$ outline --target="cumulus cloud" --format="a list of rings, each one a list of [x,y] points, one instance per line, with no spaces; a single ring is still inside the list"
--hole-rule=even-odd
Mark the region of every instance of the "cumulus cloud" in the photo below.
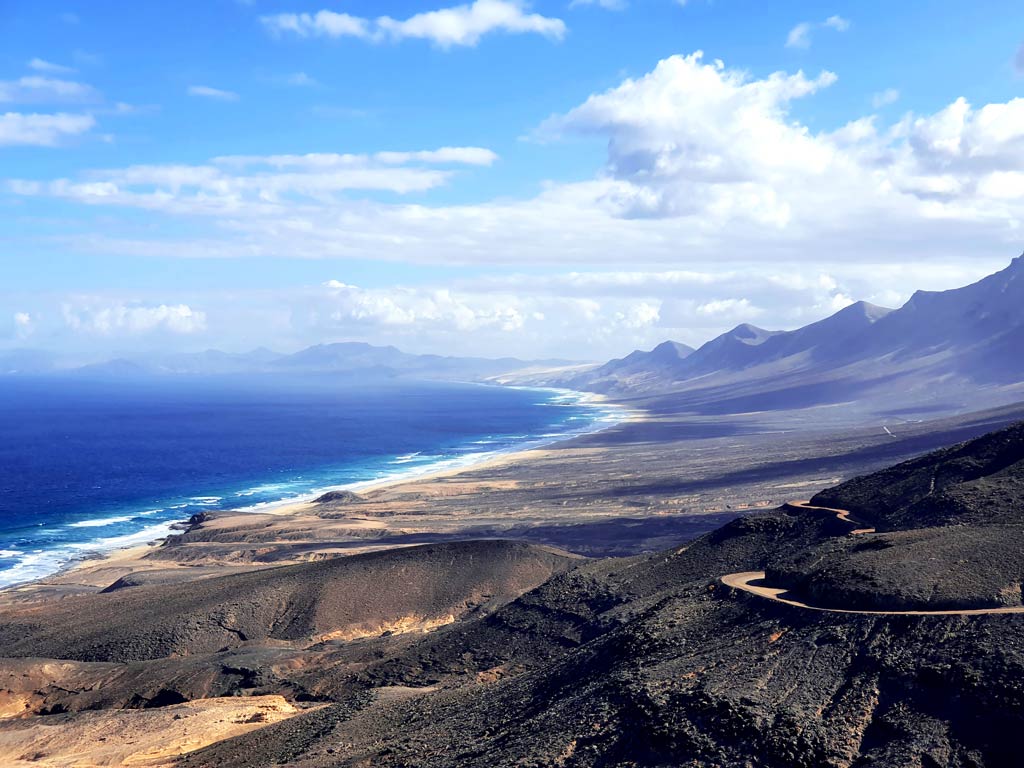
[[[9,112],[0,115],[0,146],[56,146],[62,139],[84,133],[96,125],[93,116],[62,113],[51,114],[23,113]]]
[[[813,32],[817,29],[829,29],[840,32],[848,30],[851,23],[846,19],[837,15],[832,15],[822,22],[802,22],[794,26],[787,35],[786,48],[810,48]]]
[[[295,35],[301,37],[354,37],[374,42],[424,39],[443,49],[459,46],[476,46],[483,36],[495,32],[514,34],[533,33],[560,40],[566,32],[565,24],[559,19],[528,12],[526,4],[520,0],[476,0],[472,3],[417,14],[401,21],[385,15],[369,19],[326,10],[310,13],[283,13],[261,17],[262,24],[275,35]]]
[[[87,301],[79,304],[67,303],[62,306],[62,316],[67,327],[77,332],[107,336],[116,334],[137,335],[161,331],[176,334],[191,334],[206,330],[206,314],[185,304],[169,305],[119,304],[109,305]]]
[[[493,296],[486,299],[456,294],[446,288],[423,289],[409,288],[365,289],[334,280],[326,283],[332,303],[329,319],[342,324],[351,322],[420,328],[424,326],[446,326],[459,331],[474,331],[492,326],[503,331],[513,331],[522,328],[525,319],[522,304],[518,299],[512,297],[496,301]]]
[[[580,134],[600,138],[607,156],[591,178],[547,185],[534,197],[448,205],[426,204],[415,195],[457,181],[456,172],[496,162],[494,154],[482,147],[371,154],[296,154],[216,158],[202,165],[133,166],[83,173],[68,179],[9,182],[8,190],[20,195],[52,195],[93,205],[143,208],[189,221],[188,237],[120,237],[116,231],[67,237],[65,245],[107,254],[209,257],[303,257],[445,264],[544,266],[545,280],[558,284],[558,301],[541,283],[507,287],[512,298],[535,294],[537,304],[510,302],[530,330],[535,312],[548,318],[549,334],[561,333],[560,318],[588,311],[612,328],[615,316],[643,318],[615,301],[658,308],[658,318],[644,329],[692,343],[701,328],[711,330],[742,315],[744,299],[767,326],[816,320],[850,297],[891,303],[918,287],[953,287],[998,267],[1006,256],[1017,252],[1024,219],[1024,99],[976,106],[961,98],[932,114],[906,114],[894,122],[855,114],[837,130],[815,130],[796,119],[791,108],[797,99],[812,99],[837,79],[832,73],[777,72],[759,78],[696,54],[667,58],[642,77],[625,81],[548,120],[540,132],[549,139]],[[396,322],[410,312],[445,314],[439,309],[425,309],[404,294],[365,297],[345,299],[367,317],[390,318],[389,329],[414,328]],[[836,278],[837,286],[787,286],[780,265],[796,276],[825,270]],[[356,199],[350,190],[386,190],[407,195],[400,200]],[[759,281],[720,283],[717,276],[737,273],[757,276]],[[602,264],[636,264],[636,272],[600,272]],[[711,301],[720,303],[717,316],[696,311]],[[895,262],[915,268],[895,275],[886,266]],[[581,271],[551,277],[556,264]],[[504,289],[496,283],[485,291],[502,298]],[[940,268],[949,263],[967,265],[955,273]],[[477,306],[453,288],[452,298]]]
[[[566,115],[549,120],[543,130],[604,135],[609,136],[608,176],[621,184],[609,188],[605,202],[621,215],[635,217],[686,215],[711,202],[715,208],[742,207],[766,223],[784,223],[790,214],[788,208],[771,189],[745,186],[757,178],[791,171],[818,173],[828,165],[832,151],[785,117],[789,102],[812,94],[836,81],[836,75],[826,70],[814,78],[777,73],[763,80],[750,80],[743,72],[727,70],[721,60],[706,65],[700,52],[687,57],[677,56],[661,61],[652,73],[592,97]],[[710,202],[708,196],[727,188],[733,193]]]
[[[456,348],[493,356],[496,346],[504,351],[524,356],[554,354],[578,358],[591,354],[595,343],[610,343],[611,349],[618,349],[625,339],[665,332],[657,330],[661,303],[658,299],[623,296],[585,298],[554,291],[531,293],[512,283],[501,288],[471,282],[455,286],[398,286],[363,288],[333,279],[324,285],[325,294],[305,296],[293,319],[310,327],[316,335],[354,335],[384,343],[404,343],[409,338],[416,347],[439,350]]]
[[[187,90],[189,95],[225,101],[236,101],[240,98],[237,93],[204,85],[190,85]]]

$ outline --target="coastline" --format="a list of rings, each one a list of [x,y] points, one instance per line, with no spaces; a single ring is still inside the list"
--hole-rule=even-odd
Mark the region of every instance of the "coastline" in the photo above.
[[[481,452],[395,472],[383,477],[318,488],[300,496],[241,507],[209,511],[219,519],[263,515],[279,518],[304,515],[312,510],[315,500],[327,493],[341,491],[373,495],[393,490],[457,477],[467,472],[501,468],[544,458],[546,448],[585,436],[599,433],[627,423],[645,420],[648,416],[645,412],[616,403],[604,395],[550,387],[529,387],[507,386],[511,388],[538,390],[573,397],[576,403],[606,410],[605,416],[596,418],[585,427],[552,437],[541,436],[509,449]],[[190,520],[169,520],[134,533],[112,539],[135,539],[131,543],[86,551],[62,564],[53,572],[0,587],[0,594],[15,594],[32,591],[50,584],[64,583],[97,571],[109,572],[115,570],[134,572],[139,569],[146,555],[164,546],[173,538],[198,526]],[[145,533],[156,527],[163,529],[158,536]],[[607,414],[613,410],[618,416],[613,419]]]

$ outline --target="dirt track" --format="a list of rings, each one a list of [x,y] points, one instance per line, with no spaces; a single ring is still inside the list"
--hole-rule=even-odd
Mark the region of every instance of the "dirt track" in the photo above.
[[[994,608],[926,611],[919,610],[893,611],[845,609],[819,607],[785,596],[787,590],[751,582],[762,581],[767,577],[765,571],[750,571],[725,575],[720,579],[723,584],[729,587],[742,590],[760,597],[793,606],[815,611],[836,613],[870,615],[910,615],[914,616],[943,615],[978,615],[1012,613],[1024,613],[1024,606],[1014,606]],[[850,531],[850,535],[860,535],[874,533],[875,529],[852,517],[850,511],[836,508],[813,506],[807,501],[789,501],[785,506],[800,510],[817,510],[832,513],[840,520],[857,527]]]
[[[978,615],[1016,613],[1024,613],[1024,606],[976,609],[946,610],[923,611],[919,610],[897,611],[842,609],[815,606],[784,596],[787,590],[751,583],[757,581],[762,581],[766,575],[764,571],[749,571],[721,576],[721,582],[728,587],[742,590],[760,597],[789,605],[814,611],[847,614],[874,615],[940,616],[961,615],[965,616]]]
[[[853,526],[858,526],[849,532],[852,535],[861,535],[875,532],[875,527],[867,527],[865,523],[854,518],[849,510],[838,509],[834,508],[811,505],[809,501],[792,501],[787,503],[783,506],[801,510],[814,510],[835,513],[836,518]]]

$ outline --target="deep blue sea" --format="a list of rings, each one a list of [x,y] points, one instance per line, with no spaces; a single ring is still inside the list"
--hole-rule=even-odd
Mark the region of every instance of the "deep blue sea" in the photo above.
[[[165,379],[107,382],[66,377],[47,379],[3,378],[0,387],[0,587],[35,579],[91,553],[153,540],[170,532],[169,525],[204,510],[248,508],[315,495],[327,489],[349,488],[398,474],[414,475],[479,461],[494,455],[601,428],[621,418],[619,411],[572,392],[464,384],[389,383],[358,387],[325,379]]]

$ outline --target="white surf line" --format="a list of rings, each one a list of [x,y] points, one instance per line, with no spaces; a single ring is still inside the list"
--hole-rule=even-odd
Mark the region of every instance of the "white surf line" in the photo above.
[[[304,493],[221,511],[274,514],[295,505],[308,504],[323,494],[336,491],[369,492],[406,483],[472,470],[496,460],[547,448],[556,444],[601,432],[630,421],[642,420],[646,415],[643,411],[609,401],[601,395],[562,388],[515,385],[501,388],[552,393],[566,402],[586,408],[595,413],[595,418],[584,426],[532,438],[526,434],[524,441],[496,450],[488,450],[451,457],[401,470],[393,470],[376,477],[339,484],[318,487]],[[471,382],[480,386],[494,386],[498,385]]]

